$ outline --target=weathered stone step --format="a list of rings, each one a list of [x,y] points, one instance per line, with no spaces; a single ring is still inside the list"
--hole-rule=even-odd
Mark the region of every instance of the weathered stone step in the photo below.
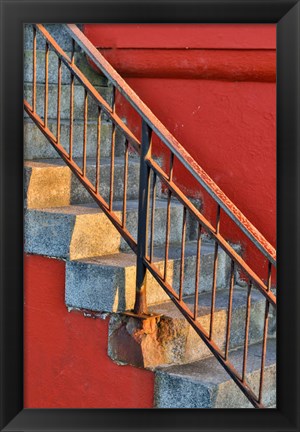
[[[107,85],[107,80],[104,76],[97,73],[91,68],[87,61],[86,56],[83,52],[76,52],[74,57],[76,65],[90,82],[94,85]],[[48,58],[48,84],[54,84],[58,82],[58,57],[54,51],[50,48]],[[40,50],[36,50],[36,83],[45,83],[45,49],[43,44]],[[24,83],[32,83],[33,79],[33,50],[24,50]],[[62,74],[61,79],[62,84],[67,84],[71,81],[70,77],[71,75],[69,70],[62,62]],[[71,51],[65,51],[68,56],[71,57]],[[79,84],[79,82],[75,80],[74,85]]]
[[[24,160],[61,158],[46,138],[34,123],[29,119],[24,119]],[[101,157],[109,157],[111,153],[112,124],[106,121],[102,121],[101,128],[101,139],[100,143],[101,153]],[[81,157],[83,149],[83,121],[74,121],[73,126],[73,157]],[[87,157],[96,157],[97,135],[97,121],[89,121],[87,129],[87,145],[86,147]],[[69,136],[70,126],[68,120],[61,120],[61,134],[60,139],[61,143],[67,152],[69,152]],[[120,156],[124,154],[124,145],[125,141],[124,136],[117,127],[115,142],[115,155]],[[52,119],[48,119],[48,126],[52,133],[56,136],[57,121]]]
[[[80,204],[94,202],[91,196],[65,163],[62,159],[49,159],[45,160],[26,161],[24,166],[25,172],[25,205],[29,208],[61,207],[71,204]],[[128,180],[127,195],[127,199],[135,199],[138,195],[139,163],[137,158],[129,159],[127,182]],[[100,168],[100,192],[103,198],[108,202],[110,190],[110,158],[102,158]],[[114,174],[114,200],[119,200],[123,199],[123,183],[124,169],[123,158],[115,157]],[[95,185],[96,173],[95,159],[87,159],[86,174],[89,180]],[[81,167],[82,163],[82,159],[73,159]]]
[[[184,365],[167,367],[157,371],[155,375],[155,404],[156,408],[254,408],[238,387],[221,366],[215,358],[208,358],[201,361]],[[276,341],[273,339],[269,339],[267,345],[267,351],[264,383],[263,404],[267,407],[276,407]],[[257,343],[249,347],[247,367],[247,379],[252,388],[258,393],[260,374],[261,350],[261,343]],[[230,359],[238,370],[241,371],[243,359],[243,350],[239,349],[230,353]]]
[[[70,36],[67,31],[63,28],[63,24],[43,24],[47,30],[53,37],[63,50],[68,51],[72,51],[72,40]],[[24,50],[32,49],[32,42],[33,38],[32,33],[32,24],[24,24]],[[45,40],[43,36],[37,30],[37,49],[43,49],[45,44]],[[83,26],[80,24],[75,24],[80,28]],[[77,50],[80,48],[76,45]]]
[[[95,203],[83,205],[74,205],[56,208],[36,209],[28,209],[25,214],[25,252],[29,253],[62,258],[70,260],[117,253],[121,250],[128,250],[129,246],[122,238],[106,216]],[[166,212],[167,204],[166,200],[157,199],[155,214],[156,227],[154,241],[157,245],[165,243],[164,231],[166,222]],[[182,209],[180,205],[173,203],[171,207],[171,224],[173,228],[170,234],[170,242],[177,242],[181,239]],[[135,239],[137,235],[138,202],[134,200],[127,201],[126,224],[127,228]],[[122,215],[122,202],[115,202],[113,208],[121,221]]]
[[[75,120],[83,120],[84,116],[84,87],[75,84],[74,89],[74,103],[73,101],[74,117]],[[70,119],[70,84],[61,84],[61,119]],[[49,84],[48,103],[48,118],[57,119],[57,84]],[[36,112],[42,119],[44,115],[44,100],[45,84],[37,84],[36,89]],[[112,88],[104,86],[95,86],[95,88],[104,99],[105,99],[110,106],[112,102]],[[95,102],[91,97],[88,97],[88,119],[96,119],[98,114],[98,107]],[[28,83],[24,83],[24,98],[32,105],[32,85]],[[23,113],[25,118],[29,117],[27,113]]]
[[[112,359],[118,362],[127,363],[141,367],[154,368],[158,366],[170,364],[183,364],[202,359],[211,355],[210,351],[181,313],[172,302],[168,301],[159,305],[149,306],[149,313],[154,316],[148,320],[118,315],[111,318],[110,324],[109,353]],[[229,349],[240,347],[244,344],[244,331],[246,315],[247,289],[235,286],[233,296],[230,344]],[[216,297],[213,336],[214,340],[223,351],[225,347],[227,322],[227,315],[229,291],[228,286],[227,289],[217,291]],[[249,332],[249,343],[255,343],[260,341],[263,335],[265,301],[263,295],[253,288],[251,299],[251,314]],[[207,292],[199,295],[198,300],[198,321],[207,333],[209,332],[211,311],[211,293]],[[192,312],[194,308],[194,297],[184,299],[187,305]],[[270,333],[274,326],[270,319]],[[77,283],[77,292],[81,291]],[[126,346],[132,348],[126,350]],[[150,287],[148,292],[152,292]]]
[[[96,257],[68,262],[66,266],[66,304],[73,307],[93,310],[110,312],[130,310],[134,307],[136,268],[136,255],[132,252]],[[201,272],[199,290],[201,292],[211,290],[214,248],[212,243],[203,243],[201,252]],[[195,282],[195,269],[196,247],[195,242],[186,242],[185,265],[184,294],[190,294],[194,292]],[[180,245],[170,245],[167,272],[167,279],[178,292],[180,269]],[[168,296],[151,275],[147,271],[147,301],[149,305],[169,300]],[[223,251],[219,255],[218,278],[218,289],[223,288],[228,281],[230,263]],[[154,261],[163,275],[165,248],[162,246],[154,248]]]

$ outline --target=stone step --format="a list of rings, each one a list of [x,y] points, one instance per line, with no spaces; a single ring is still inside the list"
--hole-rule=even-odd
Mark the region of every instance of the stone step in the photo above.
[[[72,51],[72,40],[68,32],[64,29],[62,24],[43,24],[47,30],[53,37],[63,50],[68,51]],[[31,24],[24,24],[24,49],[28,50],[32,49],[33,31]],[[37,30],[37,41],[36,45],[38,50],[43,49],[45,44],[45,40],[43,36]],[[81,30],[82,24],[76,24]],[[75,49],[77,50],[81,50],[76,44]]]
[[[24,119],[24,160],[60,158],[59,155],[35,124],[29,119]],[[107,121],[102,121],[101,126],[101,139],[100,143],[101,153],[101,157],[109,157],[111,153],[112,124]],[[73,157],[82,157],[83,145],[83,121],[74,121],[73,126]],[[88,158],[96,157],[97,135],[97,121],[89,121],[87,129],[87,145],[86,150]],[[61,134],[60,141],[65,150],[69,153],[69,136],[70,126],[67,120],[61,121]],[[125,137],[117,127],[115,141],[115,156],[122,156],[124,152]],[[51,132],[56,136],[56,129],[57,125],[56,120],[48,119],[48,126]]]
[[[98,311],[114,312],[133,309],[135,296],[136,256],[133,252],[129,252],[66,262],[66,302],[67,306]],[[211,290],[214,247],[212,243],[203,243],[201,251],[201,272],[199,288],[200,292]],[[196,242],[191,241],[186,243],[185,262],[184,294],[190,294],[194,292],[195,284]],[[178,292],[181,258],[181,246],[170,244],[167,272],[167,279]],[[169,300],[168,296],[151,275],[147,271],[147,301],[149,305]],[[217,285],[218,289],[224,288],[228,282],[230,267],[230,263],[224,252],[220,251],[219,258]],[[154,262],[163,274],[164,268],[165,246],[154,248]]]
[[[147,309],[152,316],[147,320],[124,315],[114,315],[110,321],[109,354],[114,361],[152,369],[166,364],[183,364],[202,359],[211,355],[210,351],[195,331],[172,302],[170,301],[161,304],[151,306]],[[244,345],[244,331],[246,315],[247,289],[235,286],[233,297],[230,341],[229,350]],[[229,288],[217,291],[216,297],[213,335],[213,339],[221,349],[225,350]],[[249,333],[249,340],[251,344],[260,341],[263,335],[265,302],[263,295],[257,290],[253,288],[251,298],[251,309]],[[211,292],[199,294],[198,301],[198,321],[207,333],[209,332],[211,311]],[[194,309],[194,296],[185,298],[185,302],[192,312]],[[270,336],[274,331],[275,318],[270,316]],[[103,297],[108,298],[108,294],[97,293]],[[80,292],[78,281],[76,292]],[[95,295],[94,302],[99,301]],[[151,292],[152,286],[146,291]],[[222,277],[225,283],[226,278]],[[158,288],[153,286],[153,290]]]
[[[215,358],[208,358],[200,361],[184,365],[167,367],[156,371],[155,376],[155,408],[254,408],[238,387],[225,371]],[[266,359],[264,381],[263,404],[267,407],[273,408],[276,407],[276,341],[273,339],[269,339],[267,345],[267,354]],[[259,386],[261,354],[261,343],[257,343],[249,347],[247,367],[247,380],[257,396]],[[243,350],[239,349],[230,353],[230,359],[238,370],[241,371],[243,359]]]
[[[24,166],[25,174],[25,205],[29,208],[37,208],[60,207],[72,204],[80,204],[94,202],[92,197],[66,164],[62,159],[43,159],[45,160],[26,161]],[[138,198],[139,162],[137,158],[130,158],[128,163],[127,190],[127,199],[134,199]],[[115,157],[114,174],[114,200],[119,200],[123,199],[123,192],[124,158]],[[110,158],[102,158],[100,168],[100,192],[103,198],[107,201],[109,200],[110,186]],[[87,159],[86,175],[91,182],[95,185],[96,173],[95,159]],[[73,159],[81,167],[82,163],[82,159]]]
[[[75,52],[74,60],[76,65],[90,82],[94,85],[103,86],[107,86],[107,79],[101,74],[96,72],[92,69],[87,61],[85,53],[81,52]],[[48,57],[48,84],[56,84],[58,81],[58,57],[54,51],[50,47]],[[41,49],[36,51],[36,83],[45,83],[45,47],[41,45]],[[24,83],[33,83],[33,50],[24,50]],[[69,70],[62,62],[61,79],[62,84],[69,84],[71,81],[71,75]],[[65,51],[68,56],[71,57],[71,51]],[[76,80],[75,80],[74,84],[76,85],[80,83]]]
[[[83,120],[84,116],[84,96],[85,92],[83,87],[79,85],[74,85],[74,100],[73,104],[74,114],[74,120]],[[61,112],[60,119],[70,119],[70,84],[61,84]],[[48,101],[48,118],[53,119],[57,118],[57,84],[49,84]],[[45,84],[36,84],[36,112],[42,119],[44,115],[44,100]],[[112,88],[105,86],[95,86],[95,88],[110,106],[112,102]],[[96,119],[98,114],[98,107],[92,97],[88,97],[88,119]],[[32,105],[32,85],[28,83],[24,83],[24,98]],[[23,117],[28,118],[28,114],[25,112]]]
[[[25,214],[25,244],[24,249],[26,253],[36,254],[72,260],[83,258],[116,253],[120,251],[129,250],[129,246],[122,238],[106,216],[95,203],[82,205],[73,205],[62,207],[38,209],[28,209]],[[154,241],[155,245],[163,244],[165,240],[164,229],[165,231],[167,200],[157,199],[155,214],[155,232]],[[170,242],[178,242],[181,238],[182,212],[182,206],[172,202],[171,209],[171,223]],[[126,224],[127,228],[136,240],[137,234],[138,201],[134,200],[127,200]],[[122,202],[114,202],[113,208],[121,221],[122,215]]]

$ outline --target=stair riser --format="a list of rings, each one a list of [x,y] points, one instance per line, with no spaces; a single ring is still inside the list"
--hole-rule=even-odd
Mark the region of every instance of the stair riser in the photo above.
[[[49,167],[37,168],[25,166],[25,195],[26,199],[25,203],[28,208],[45,208],[65,206],[72,204],[77,204],[93,202],[93,199],[81,183],[67,166],[57,167]],[[134,199],[138,197],[138,192],[139,164],[135,162],[129,162],[128,179],[127,199]],[[106,164],[100,167],[100,194],[108,202],[110,190],[110,166]],[[114,200],[119,200],[123,199],[123,183],[124,167],[116,164],[114,174]],[[88,165],[87,170],[87,176],[93,184],[95,184],[96,168]]]
[[[129,249],[128,245],[120,236],[104,214],[97,211],[93,214],[83,214],[79,216],[74,214],[58,213],[54,211],[28,210],[25,216],[25,252],[73,260],[88,257],[105,255],[119,252],[120,250]],[[132,233],[136,233],[137,217],[137,211],[128,211],[127,216],[127,228]],[[175,224],[175,221],[180,221],[182,216],[182,211],[175,207],[171,211],[171,223]],[[165,224],[166,213],[164,208],[160,208],[156,210],[157,220],[161,220],[161,224]],[[156,244],[162,244],[164,240],[157,231],[154,239]],[[178,232],[174,232],[170,241],[179,241]],[[121,219],[122,216],[120,212],[116,212],[117,216]]]
[[[158,408],[253,408],[252,404],[247,399],[233,381],[228,381],[218,386],[210,386],[203,385],[199,382],[195,382],[183,378],[179,376],[165,374],[162,372],[157,372],[155,382],[155,407]],[[265,370],[265,386],[267,390],[263,399],[263,403],[266,407],[270,407],[276,405],[276,367],[274,364]],[[255,387],[257,392],[259,377],[259,371],[256,371],[248,376],[249,383]]]
[[[93,264],[73,261],[67,262],[66,269],[66,304],[73,307],[98,311],[112,312],[129,310],[133,308],[135,299],[136,269],[135,260],[133,260],[132,266],[123,267],[103,266]],[[169,300],[168,296],[155,280],[151,274],[147,271],[147,304],[151,305]],[[201,263],[200,292],[210,291],[212,283],[211,268],[212,254],[207,254],[202,256]],[[185,261],[185,268],[184,291],[185,295],[194,293],[195,285],[195,257],[188,257]],[[228,281],[229,267],[229,262],[226,258],[224,252],[220,256],[218,272],[218,289],[223,288]],[[168,280],[178,292],[180,269],[180,259],[170,260],[168,264]],[[164,264],[163,261],[156,264],[163,275]]]
[[[25,160],[61,158],[46,138],[33,122],[29,121],[24,121],[24,156]],[[101,157],[109,157],[111,153],[112,124],[108,122],[102,122],[101,129],[101,136],[100,149]],[[96,158],[97,134],[97,122],[89,122],[87,130],[87,140],[86,153],[88,158]],[[83,122],[78,122],[73,124],[73,158],[82,157],[83,149]],[[116,132],[115,147],[115,157],[124,155],[124,145],[125,141],[124,136],[117,128]],[[63,122],[61,125],[61,143],[67,152],[69,152],[69,134],[70,130],[69,123]],[[49,122],[48,126],[52,133],[56,136],[56,122]]]
[[[84,116],[84,88],[78,85],[74,87],[74,100],[73,104],[74,116],[74,120],[83,120]],[[61,107],[60,116],[61,120],[70,118],[70,86],[66,84],[61,86]],[[49,84],[48,103],[48,119],[57,119],[57,86],[54,84]],[[44,115],[44,98],[45,86],[42,84],[37,84],[36,89],[36,112],[42,119]],[[95,86],[96,89],[110,106],[112,102],[112,89],[104,86]],[[98,113],[98,107],[95,102],[91,97],[88,97],[88,119],[97,119]],[[24,98],[32,105],[32,85],[24,83]],[[29,117],[26,112],[24,115],[25,118]]]
[[[94,85],[107,86],[107,79],[103,76],[97,73],[91,68],[87,62],[85,54],[77,52],[75,54],[75,63],[76,65],[90,82]],[[55,52],[49,50],[48,61],[48,84],[56,84],[58,81],[58,57]],[[45,50],[36,50],[36,83],[45,83]],[[26,50],[24,53],[24,83],[33,83],[33,52]],[[69,84],[71,81],[69,69],[62,63],[62,69],[61,80],[62,84]],[[74,80],[74,85],[80,85],[78,80]],[[71,52],[67,51],[66,54],[71,58]]]

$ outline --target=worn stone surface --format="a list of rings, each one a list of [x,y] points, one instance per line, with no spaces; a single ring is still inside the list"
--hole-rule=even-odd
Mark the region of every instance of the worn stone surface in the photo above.
[[[67,263],[66,272],[66,281],[67,304],[75,307],[103,311],[121,311],[133,309],[135,297],[136,267],[136,255],[132,252],[110,255],[90,258],[86,260],[74,261]],[[211,272],[211,262],[214,252],[213,244],[203,244],[201,256],[201,274],[199,288],[199,292],[210,291],[212,279]],[[195,275],[195,267],[196,245],[194,241],[186,243],[185,266],[184,293],[189,294],[194,293]],[[168,275],[167,281],[178,291],[180,268],[180,246],[171,245],[169,250]],[[164,302],[170,299],[148,271],[146,276],[147,292],[147,299],[148,305]],[[219,261],[217,289],[225,288],[228,278],[229,263],[224,254]],[[154,262],[163,275],[164,268],[164,246],[154,248]],[[107,279],[108,272],[110,276],[108,283]]]
[[[84,95],[85,91],[83,87],[79,85],[74,85],[74,102],[73,106],[74,112],[74,120],[83,120],[84,116]],[[61,119],[70,119],[70,85],[66,84],[62,84],[61,89]],[[48,114],[48,118],[56,119],[57,115],[57,85],[53,84],[49,84]],[[44,84],[37,84],[36,89],[36,112],[42,119],[44,115],[44,94],[45,88]],[[102,86],[95,86],[95,88],[110,106],[112,102],[112,90],[110,87]],[[88,100],[88,119],[96,119],[98,114],[98,107],[95,101],[89,95]],[[32,102],[32,84],[24,83],[24,96],[31,105]],[[28,117],[28,113],[24,113],[24,117]]]
[[[79,204],[93,202],[93,199],[81,183],[64,162],[62,159],[43,160],[29,161],[25,162],[25,176],[26,180],[25,185],[26,188],[25,193],[27,208],[35,208],[58,207],[70,204]],[[137,159],[130,159],[128,169],[128,178],[127,199],[135,199],[138,195],[139,164]],[[102,158],[100,168],[100,195],[107,201],[109,200],[110,186],[110,160],[107,158]],[[114,200],[121,200],[123,197],[123,179],[124,175],[123,158],[116,158],[114,168]],[[96,179],[96,168],[94,160],[87,160],[86,174],[89,180],[94,184]],[[82,160],[74,159],[81,169]]]
[[[44,24],[47,30],[57,42],[63,50],[68,51],[72,51],[72,42],[71,38],[66,30],[64,29],[62,24]],[[32,33],[32,25],[28,24],[24,24],[24,49],[27,50],[32,49],[32,42],[33,38]],[[45,44],[45,40],[43,36],[37,30],[37,49],[44,49]],[[81,47],[75,46],[77,52]],[[81,24],[77,24],[78,25],[81,29]]]
[[[25,252],[69,259],[78,259],[82,258],[116,253],[122,250],[128,250],[129,247],[96,204],[86,204],[84,205],[73,205],[62,207],[43,209],[28,209],[25,215]],[[138,205],[137,201],[127,201],[127,229],[134,234],[137,223],[137,213]],[[161,221],[160,224],[165,224],[166,212],[166,203],[162,200],[157,199],[156,218]],[[114,202],[115,215],[121,220],[122,202]],[[181,209],[174,205],[171,211],[171,218],[176,219],[180,217]],[[155,236],[155,242],[162,244],[164,241],[159,232]],[[178,241],[178,238],[172,237]]]
[[[75,64],[90,82],[94,85],[106,86],[108,85],[107,80],[104,76],[97,73],[91,68],[87,61],[86,56],[83,52],[75,52]],[[48,84],[54,84],[58,82],[58,57],[56,53],[50,49],[48,59]],[[37,50],[36,55],[36,83],[45,83],[45,50]],[[32,83],[33,79],[33,52],[30,50],[24,50],[24,82],[28,83]],[[71,82],[71,74],[68,68],[62,63],[62,84],[67,84]],[[67,51],[65,53],[71,58],[71,52]],[[75,85],[79,84],[79,82],[75,80]]]
[[[70,206],[55,208],[32,210],[28,210],[25,214],[25,243],[24,248],[25,252],[61,258],[75,259],[90,256],[116,252],[120,246],[120,236],[114,235],[115,229],[105,215],[101,212],[97,206],[92,204],[81,206]]]
[[[128,318],[123,316],[114,318],[112,322],[109,340],[109,353],[112,359],[118,362],[128,363],[138,366],[153,368],[165,364],[183,364],[204,358],[212,354],[179,311],[170,301],[166,303],[149,307],[149,313],[159,316],[150,337],[146,332],[142,338],[136,339],[136,333],[141,334],[141,323],[139,319],[134,320],[135,330],[127,335],[125,331],[128,324]],[[234,349],[243,345],[244,341],[244,327],[246,311],[246,302],[247,294],[245,290],[236,287],[233,299],[233,305],[231,325],[230,349]],[[227,321],[228,290],[217,291],[214,324],[213,338],[221,350],[225,349]],[[264,300],[258,292],[253,292],[251,310],[251,317],[249,331],[249,343],[255,343],[262,339],[263,331],[263,324]],[[199,305],[198,321],[205,331],[209,332],[211,295],[206,293],[199,295]],[[134,357],[139,363],[132,363],[132,353],[127,353],[125,347],[131,335],[135,339],[135,346],[140,340],[139,354]],[[192,309],[191,301],[188,297],[185,301],[189,308]]]
[[[156,371],[155,384],[155,406],[158,408],[251,408],[253,407],[215,358],[208,358],[201,361],[184,365],[167,367]],[[276,403],[276,342],[273,340],[268,340],[267,349],[263,403],[268,407],[274,407]],[[261,343],[259,343],[249,347],[248,356],[247,379],[257,395],[260,375]],[[238,370],[242,368],[243,354],[242,348],[230,353],[230,359]]]
[[[35,124],[29,119],[25,119],[24,124],[24,160],[60,158],[58,154]],[[112,128],[110,122],[102,121],[101,128],[100,157],[109,157],[111,153],[111,144]],[[73,158],[82,157],[83,145],[83,121],[77,121],[73,123]],[[96,158],[97,132],[97,121],[89,121],[87,129],[87,141],[86,152],[88,158]],[[69,133],[70,129],[69,122],[65,120],[61,122],[61,135],[60,142],[67,152],[69,152]],[[115,150],[115,156],[123,156],[125,139],[123,135],[117,127],[116,131]],[[48,126],[51,132],[56,136],[56,120],[48,120]]]

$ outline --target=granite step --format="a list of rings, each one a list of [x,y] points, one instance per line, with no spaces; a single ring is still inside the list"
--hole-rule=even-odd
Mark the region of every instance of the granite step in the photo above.
[[[41,159],[43,160],[26,161],[24,165],[25,184],[25,205],[28,208],[37,208],[60,207],[72,204],[80,204],[94,202],[92,197],[66,164],[62,159]],[[139,179],[139,161],[137,157],[129,159],[128,167],[127,186],[127,199],[135,199],[138,197]],[[110,158],[101,158],[100,173],[100,192],[103,198],[107,201],[109,200],[110,186]],[[123,193],[124,159],[120,157],[115,158],[114,173],[114,200],[119,200],[123,199]],[[87,159],[86,174],[89,180],[95,185],[96,173],[95,159]],[[73,158],[80,168],[82,165],[82,159]]]
[[[75,53],[74,60],[76,65],[89,81],[94,85],[107,86],[107,78],[92,69],[87,60],[85,53],[81,51]],[[45,44],[40,43],[40,48],[36,52],[36,83],[45,83]],[[50,45],[49,49],[48,60],[48,84],[56,84],[58,81],[58,56],[52,49]],[[24,54],[24,83],[33,83],[33,51],[31,50],[25,49]],[[62,62],[62,71],[61,80],[62,84],[69,84],[71,75],[69,70]],[[68,57],[71,58],[71,51],[67,50],[65,52]],[[80,85],[78,81],[75,81],[75,85]]]
[[[47,30],[53,37],[63,50],[68,51],[72,51],[72,40],[68,32],[64,29],[63,24],[50,24],[46,23],[48,24],[43,24]],[[32,34],[33,29],[31,24],[24,24],[24,50],[31,50],[32,48],[33,32]],[[37,31],[37,38],[36,45],[38,50],[43,49],[45,44],[45,40],[43,36]],[[76,24],[81,30],[83,24]],[[77,44],[75,47],[76,50],[80,50],[80,48]]]
[[[66,262],[66,306],[104,312],[113,312],[133,309],[135,296],[136,256],[133,252],[128,252]],[[199,292],[210,291],[212,284],[212,275],[214,252],[214,245],[210,242],[203,242],[201,252],[201,270]],[[195,287],[195,278],[197,246],[195,241],[186,242],[184,273],[184,294],[193,294]],[[170,244],[167,272],[167,280],[178,292],[181,256],[181,244]],[[147,272],[147,298],[148,306],[170,300],[168,296],[151,275]],[[224,288],[228,283],[230,267],[230,261],[224,252],[220,250],[219,257],[217,279],[217,289]],[[163,275],[164,268],[165,246],[154,247],[154,256],[153,261]]]
[[[100,210],[97,204],[92,203],[81,205],[72,205],[54,208],[28,209],[25,214],[25,253],[37,254],[71,260],[102,255],[112,254],[129,249],[129,245],[125,242],[104,213]],[[167,201],[163,199],[156,199],[154,245],[164,244],[166,219]],[[179,242],[181,238],[182,214],[182,206],[176,203],[171,203],[171,223],[170,242]],[[126,224],[127,228],[136,240],[137,234],[138,204],[137,200],[127,200]],[[113,207],[117,216],[121,221],[123,202],[115,201]]]
[[[24,119],[24,159],[27,160],[61,158],[56,151],[31,119]],[[109,157],[111,153],[111,148],[112,126],[111,122],[106,121],[102,121],[101,126],[101,139],[100,143],[101,157]],[[88,158],[96,157],[97,135],[97,121],[88,121],[87,132],[87,140],[86,153]],[[83,121],[73,121],[73,157],[81,157],[83,149]],[[61,132],[60,141],[65,150],[69,153],[69,136],[70,126],[68,120],[61,120]],[[122,156],[124,152],[125,137],[117,127],[115,142],[115,156]],[[56,136],[57,121],[52,119],[48,119],[48,126],[51,132]]]
[[[74,88],[74,100],[73,104],[74,116],[74,120],[83,120],[84,116],[84,99],[85,91],[83,86],[75,85]],[[70,118],[70,84],[61,84],[61,105],[60,116],[61,120]],[[49,84],[48,89],[48,119],[57,119],[57,84]],[[44,101],[45,85],[37,82],[36,89],[36,112],[42,119],[44,115]],[[112,102],[112,88],[105,86],[95,86],[95,88],[107,103],[111,106]],[[98,106],[92,97],[88,97],[88,119],[97,119],[98,113]],[[31,105],[32,99],[32,83],[24,83],[24,97]],[[27,113],[23,113],[25,118],[29,117]]]
[[[156,371],[155,376],[155,408],[253,408],[253,406],[230,377],[225,371],[215,358],[208,358],[203,360],[184,365],[166,367]],[[268,339],[265,372],[263,398],[263,404],[267,407],[276,408],[276,343],[275,339]],[[247,374],[247,380],[257,396],[259,385],[261,357],[261,342],[250,346],[248,351]],[[238,370],[241,371],[243,359],[243,350],[240,348],[230,353],[230,359]]]
[[[153,369],[159,366],[170,364],[183,364],[202,359],[212,355],[210,351],[199,336],[172,302],[170,301],[150,306],[148,310],[150,315],[149,319],[123,315],[113,315],[110,321],[109,344],[109,355],[115,362]],[[231,328],[229,349],[234,349],[243,346],[244,342],[247,296],[247,289],[235,285],[233,293]],[[214,340],[224,353],[226,339],[229,287],[217,291],[216,297],[213,334]],[[263,295],[253,287],[251,299],[251,310],[249,332],[249,343],[253,344],[260,341],[263,335],[265,302]],[[205,292],[198,295],[198,316],[197,320],[208,334],[210,325],[211,307],[211,292]],[[185,297],[185,302],[192,312],[194,309],[194,296]],[[275,319],[270,313],[270,322],[269,331],[270,335],[274,335],[274,329],[276,325]],[[102,297],[108,296],[99,292]],[[151,293],[151,286],[147,292]],[[158,288],[153,286],[153,290]]]

